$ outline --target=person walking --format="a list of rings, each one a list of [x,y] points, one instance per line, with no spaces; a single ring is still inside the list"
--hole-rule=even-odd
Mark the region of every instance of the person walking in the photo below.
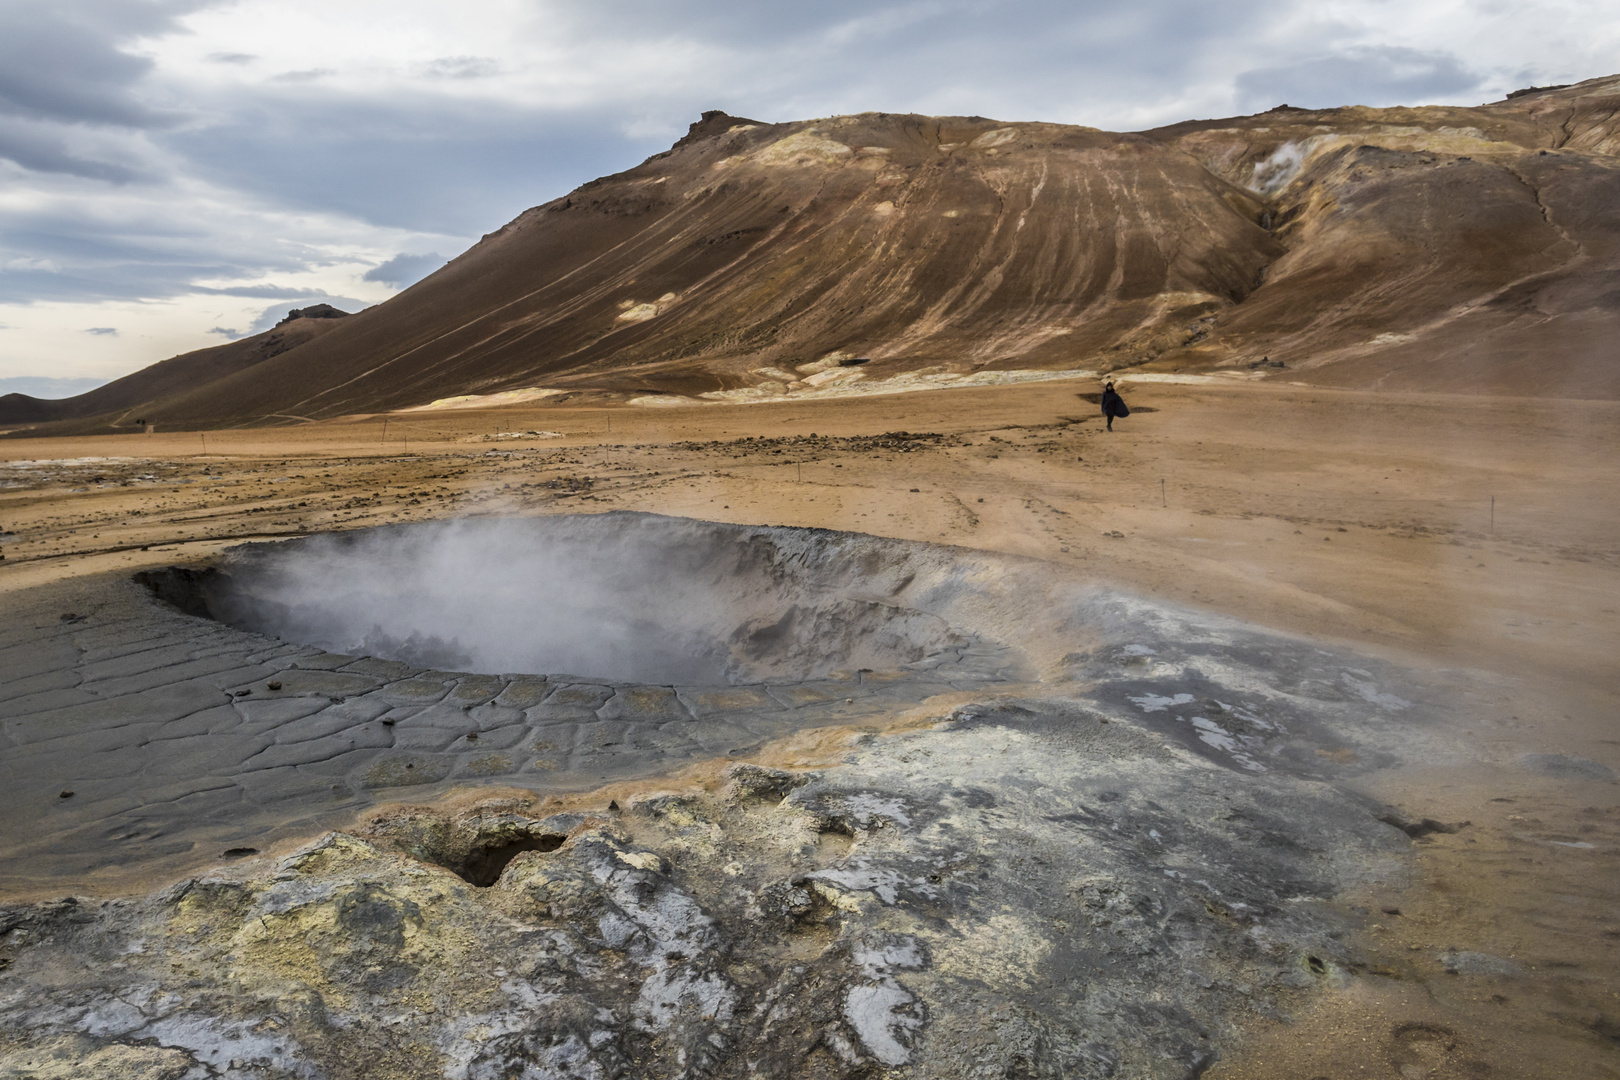
[[[1115,389],[1114,384],[1110,381],[1105,386],[1101,399],[1101,407],[1107,423],[1107,430],[1112,431],[1112,424],[1115,418],[1123,418],[1129,416],[1129,410]]]

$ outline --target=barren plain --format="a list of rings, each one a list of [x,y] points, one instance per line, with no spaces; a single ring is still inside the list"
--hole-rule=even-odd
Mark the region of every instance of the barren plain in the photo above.
[[[200,563],[238,543],[449,517],[647,512],[712,522],[833,529],[1015,558],[1059,583],[1104,587],[1197,619],[1233,620],[1309,647],[1364,656],[1424,687],[1425,721],[1391,713],[1383,757],[1330,738],[1307,752],[1335,773],[1316,781],[1385,809],[1389,867],[1321,898],[1338,950],[1252,1008],[1219,1004],[1218,1019],[1157,1021],[1204,1028],[1202,1051],[1059,1044],[1047,1031],[1022,1056],[983,1062],[982,1075],[1203,1075],[1218,1077],[1616,1076],[1616,855],[1620,850],[1615,656],[1620,654],[1620,560],[1614,492],[1620,426],[1616,403],[1367,392],[1269,384],[1124,384],[1133,414],[1105,432],[1089,380],[779,404],[586,409],[540,404],[386,416],[348,418],[286,429],[7,441],[0,498],[9,656],[32,640],[96,625],[96,608],[53,610],[72,595],[112,597],[139,570]],[[790,733],[756,732],[725,755],[687,747],[666,768],[587,790],[537,774],[406,787],[344,788],[339,798],[252,820],[255,849],[304,853],[324,829],[386,837],[388,815],[452,814],[481,785],[585,816],[687,793],[686,814],[736,814],[740,763],[777,777],[873,775],[872,754],[910,759],[922,731],[960,739],[964,705],[1010,708],[1054,676],[1050,661],[1004,692],[938,686],[908,703],[827,716]],[[10,927],[45,896],[138,895],[174,882],[219,880],[224,842],[211,835],[112,861],[72,848],[86,824],[57,790],[90,789],[70,758],[28,758],[19,740],[32,686],[7,662],[8,786],[49,795],[12,812],[3,858]],[[950,997],[929,998],[912,969],[951,970],[944,944],[915,955],[863,937],[851,960],[890,1026],[861,1027],[853,990],[842,1015],[868,1042],[847,1052],[873,1075],[928,1066],[927,1047],[952,1044]],[[154,1020],[121,1043],[85,1039],[112,1022],[56,1043],[10,1044],[7,1075],[71,1075],[86,1060],[106,1074],[183,1076],[222,1035],[184,1037]],[[366,1075],[507,1075],[488,1061],[395,1043]],[[995,984],[990,961],[1037,969],[1028,929],[987,921],[977,977]],[[313,1060],[268,1052],[246,1075],[359,1075],[339,1054]],[[1079,919],[1108,905],[1084,884],[1056,894],[1042,918]],[[803,1075],[844,1075],[825,1032],[801,1044]],[[27,966],[29,939],[6,941],[12,976],[65,987],[75,976]],[[764,1050],[730,1043],[694,1072],[728,1075],[743,1051],[769,1072]],[[856,825],[829,859],[882,850],[881,835]],[[1125,911],[1086,930],[1127,940],[1136,915]],[[581,1061],[553,1054],[543,1075],[592,1075]],[[1130,963],[1171,972],[1171,957],[1145,947]],[[968,768],[932,742],[942,781]],[[678,843],[657,858],[725,863]],[[669,811],[642,817],[679,842]],[[508,1064],[545,1057],[507,1040]],[[996,1046],[1018,1041],[1003,1008]],[[608,1074],[645,1071],[631,1051]],[[219,921],[180,904],[180,922]],[[760,827],[713,815],[742,836]],[[1159,1001],[1197,988],[1153,989]],[[160,770],[159,747],[138,771]],[[239,940],[228,961],[250,962]]]

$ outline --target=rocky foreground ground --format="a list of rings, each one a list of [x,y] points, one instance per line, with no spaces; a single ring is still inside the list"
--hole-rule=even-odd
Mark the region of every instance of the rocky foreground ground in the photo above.
[[[1405,884],[1412,836],[1457,826],[1412,821],[1335,783],[1423,745],[1427,757],[1448,753],[1425,708],[1342,656],[1108,595],[1092,595],[1072,615],[1098,634],[1037,697],[1022,685],[943,695],[943,682],[885,730],[813,727],[750,751],[751,762],[701,763],[681,780],[643,780],[571,796],[545,795],[533,772],[513,778],[531,789],[464,792],[428,805],[373,803],[348,827],[280,853],[239,858],[137,899],[68,899],[6,908],[0,1023],[8,1076],[503,1077],[737,1076],[1168,1077],[1200,1075],[1246,1022],[1299,1008],[1314,987],[1344,982],[1370,964],[1347,936],[1373,916],[1340,900]],[[557,737],[544,702],[573,696],[567,683],[547,688],[526,712],[493,704],[456,711],[465,727],[514,718],[525,754],[534,735]],[[407,672],[414,690],[501,701],[487,677]],[[327,706],[326,687],[299,683],[307,653],[274,659],[283,701]],[[396,732],[419,733],[435,705],[395,708]],[[411,758],[432,778],[441,753],[376,754],[383,765]],[[205,824],[172,818],[171,837],[195,835]],[[215,766],[219,778],[253,771],[252,761]]]
[[[7,827],[0,871],[0,989],[7,1033],[0,1076],[261,1075],[592,1075],[821,1069],[858,1075],[1086,1075],[1399,1080],[1612,1074],[1615,1016],[1613,668],[1612,408],[1598,403],[1442,399],[1253,387],[1128,387],[1133,416],[1108,437],[1073,387],[1050,384],[799,405],[600,412],[537,408],[409,420],[409,452],[378,420],[260,432],[180,436],[9,444],[0,486],[0,703]],[[1000,565],[1009,597],[1033,566],[1063,604],[937,609],[976,646],[928,662],[762,683],[704,703],[688,686],[361,658],[184,615],[131,579],[250,541],[454,517],[606,510],[651,511],[754,528],[760,521],[891,537],[946,583],[949,564]],[[132,725],[95,703],[138,699],[178,712]]]

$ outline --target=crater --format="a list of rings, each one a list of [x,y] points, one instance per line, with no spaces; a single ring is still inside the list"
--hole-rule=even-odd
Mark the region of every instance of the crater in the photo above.
[[[819,530],[738,526],[623,512],[573,517],[473,519],[391,526],[234,549],[218,566],[146,572],[137,577],[161,599],[186,613],[335,653],[392,659],[420,668],[491,674],[525,672],[570,675],[629,683],[694,685],[806,681],[845,672],[897,670],[966,644],[967,637],[940,617],[905,602],[916,573],[906,549],[868,536]]]

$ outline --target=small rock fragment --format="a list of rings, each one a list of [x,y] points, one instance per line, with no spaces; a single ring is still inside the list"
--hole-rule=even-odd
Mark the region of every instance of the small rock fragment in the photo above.
[[[1398,829],[1415,839],[1437,833],[1442,834],[1453,834],[1472,823],[1468,821],[1453,824],[1441,822],[1432,818],[1425,818],[1414,821],[1397,812],[1392,811],[1378,818],[1379,821]]]
[[[1524,755],[1519,760],[1521,766],[1544,775],[1564,779],[1584,779],[1610,781],[1616,779],[1613,770],[1595,761],[1562,754],[1533,753]]]
[[[1446,974],[1470,976],[1503,976],[1510,977],[1522,975],[1522,970],[1512,961],[1490,954],[1469,950],[1451,950],[1439,955],[1439,961]]]

